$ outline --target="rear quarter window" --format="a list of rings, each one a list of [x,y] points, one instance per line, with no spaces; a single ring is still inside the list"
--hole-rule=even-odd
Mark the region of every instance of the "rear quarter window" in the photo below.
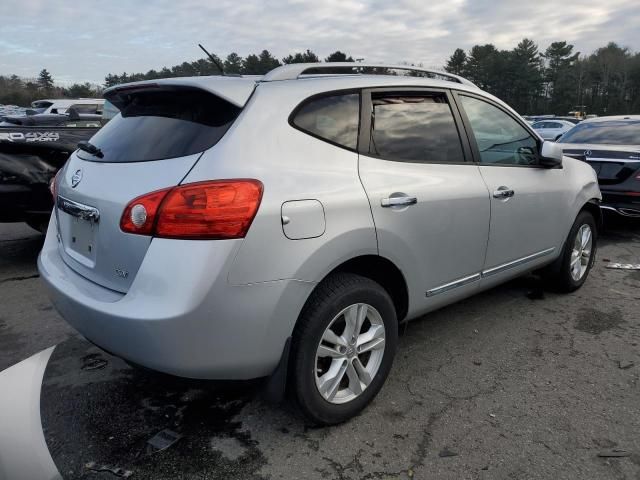
[[[292,119],[292,124],[302,131],[318,138],[348,149],[355,150],[357,146],[359,120],[360,98],[359,93],[335,94],[312,98],[304,102],[294,113]]]
[[[100,130],[89,141],[103,151],[103,158],[98,158],[79,149],[78,156],[87,160],[105,162],[133,162],[157,160],[181,157],[203,152],[217,143],[226,132],[240,113],[240,108],[208,92],[198,89],[183,87],[172,87],[143,90],[130,93],[113,93],[120,111]]]

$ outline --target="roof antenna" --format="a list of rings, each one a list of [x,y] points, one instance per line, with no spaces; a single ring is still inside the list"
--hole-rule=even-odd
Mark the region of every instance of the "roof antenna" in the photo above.
[[[209,53],[201,44],[198,44],[198,45],[220,71],[221,75],[224,76],[225,74],[222,65],[216,60],[214,56]]]

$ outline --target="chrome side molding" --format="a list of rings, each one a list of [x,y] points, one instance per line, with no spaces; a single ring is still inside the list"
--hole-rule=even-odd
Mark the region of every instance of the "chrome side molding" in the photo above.
[[[480,279],[501,273],[508,270],[522,265],[539,258],[550,254],[555,251],[555,246],[533,254],[532,254],[510,262],[461,278],[429,290],[426,293],[426,297],[430,297],[467,285]]]
[[[482,274],[477,273],[454,281],[435,288],[427,291],[425,296],[429,297],[452,290],[459,287],[466,285],[480,279]]]
[[[555,247],[551,247],[542,251],[532,254],[510,262],[482,271],[481,276],[483,278],[497,274],[516,267],[552,253],[555,249]]]

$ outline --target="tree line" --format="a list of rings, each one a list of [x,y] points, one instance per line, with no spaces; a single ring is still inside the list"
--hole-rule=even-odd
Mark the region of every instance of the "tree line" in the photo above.
[[[502,99],[522,114],[540,114],[547,113],[565,115],[572,111],[579,110],[601,115],[640,113],[640,54],[612,42],[585,56],[574,50],[574,46],[564,41],[553,42],[542,52],[534,41],[525,38],[510,50],[500,50],[492,44],[476,45],[467,51],[457,48],[447,61],[444,70],[468,78],[480,87]],[[282,64],[314,62],[322,61],[318,55],[308,49],[279,59],[267,50],[242,57],[234,52],[223,58],[214,55],[215,63],[207,58],[142,73],[107,74],[103,87],[134,81],[183,76],[219,75],[221,66],[225,74],[262,75]],[[25,81],[15,76],[0,76],[0,103],[26,105],[36,99],[46,97],[89,97],[102,95],[102,87],[85,83],[64,88],[55,85],[48,71],[43,69],[36,81]],[[337,51],[324,58],[324,61],[354,61],[353,57],[341,51]]]
[[[46,69],[42,69],[36,79],[25,79],[21,78],[16,75],[0,76],[0,104],[17,105],[26,107],[30,106],[32,101],[45,98],[87,98],[100,97],[103,89],[101,86],[92,84],[87,82],[82,84],[75,83],[67,87],[60,86],[55,84],[52,75]]]
[[[263,75],[275,68],[284,64],[301,63],[313,63],[322,61],[315,53],[308,49],[304,52],[298,52],[291,54],[279,60],[266,49],[257,54],[251,54],[243,58],[235,52],[229,54],[223,59],[214,54],[215,63],[208,59],[202,59],[192,62],[184,62],[171,68],[165,67],[160,70],[150,70],[145,73],[119,74],[110,74],[105,77],[105,87],[133,81],[148,80],[171,77],[206,75],[217,75],[221,73],[220,69],[217,65],[221,66],[225,74],[236,75]],[[335,51],[323,60],[327,62],[354,62],[353,58],[340,51]]]
[[[551,43],[542,53],[532,40],[524,38],[513,50],[498,50],[493,44],[475,45],[467,52],[457,48],[445,64],[445,70],[468,78],[482,88],[505,101],[522,114],[544,113],[562,115],[578,110],[599,115],[607,115],[640,113],[640,53],[633,53],[629,49],[612,42],[584,56],[574,50],[574,46],[563,41]]]

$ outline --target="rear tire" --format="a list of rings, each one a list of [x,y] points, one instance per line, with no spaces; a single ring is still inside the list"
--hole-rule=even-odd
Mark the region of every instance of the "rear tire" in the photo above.
[[[578,215],[565,242],[561,255],[553,264],[543,271],[543,277],[555,290],[566,293],[575,291],[584,284],[594,263],[597,249],[597,226],[593,215],[587,211],[583,210]]]
[[[365,277],[348,273],[338,273],[326,278],[314,291],[302,311],[294,332],[290,362],[290,391],[294,394],[301,411],[314,423],[324,425],[341,423],[356,415],[370,403],[382,387],[392,366],[397,344],[397,320],[394,305],[387,291],[377,283]]]

